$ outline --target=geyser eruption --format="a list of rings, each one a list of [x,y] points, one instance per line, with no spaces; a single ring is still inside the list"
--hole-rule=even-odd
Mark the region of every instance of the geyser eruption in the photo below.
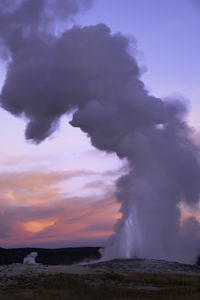
[[[82,7],[88,7],[90,1],[50,0],[36,1],[26,0],[16,1],[16,6],[8,0],[1,1],[0,24],[2,58],[9,57],[7,76],[0,98],[1,106],[13,114],[27,118],[26,138],[38,143],[50,135],[56,128],[62,115],[75,111],[71,124],[87,133],[95,147],[103,151],[116,153],[119,158],[127,158],[130,171],[116,182],[116,196],[121,205],[122,217],[115,226],[116,233],[111,237],[104,252],[104,258],[127,257],[137,256],[159,258],[193,263],[198,253],[200,225],[193,216],[180,225],[180,202],[195,207],[199,203],[200,187],[199,149],[192,140],[192,131],[184,120],[187,110],[183,103],[177,99],[159,99],[150,95],[140,79],[140,70],[135,59],[130,53],[130,40],[121,34],[112,34],[107,26],[102,24],[80,28],[76,26],[57,36],[52,33],[53,24],[57,22],[57,16],[68,19]],[[56,7],[56,14],[53,13]]]

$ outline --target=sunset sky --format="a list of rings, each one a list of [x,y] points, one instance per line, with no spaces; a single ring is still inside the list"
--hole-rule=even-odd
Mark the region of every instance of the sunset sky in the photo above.
[[[24,136],[25,122],[0,109],[1,126],[0,137],[1,141],[0,158],[1,165],[0,184],[0,247],[38,246],[43,247],[90,246],[103,246],[113,231],[113,225],[120,216],[119,205],[115,199],[115,180],[126,171],[126,161],[120,161],[115,154],[107,154],[96,149],[91,145],[88,137],[79,129],[68,124],[70,116],[63,117],[59,129],[46,140],[38,145],[26,141]],[[199,57],[200,49],[200,1],[196,0],[150,0],[94,0],[90,9],[76,16],[71,23],[60,25],[56,30],[61,31],[70,26],[77,25],[83,26],[104,23],[111,28],[112,33],[120,32],[133,38],[137,43],[137,50],[132,50],[143,72],[142,78],[150,94],[163,98],[173,95],[183,99],[187,102],[189,108],[188,121],[195,129],[200,129],[199,117],[200,107],[199,97],[200,93],[200,61]],[[5,64],[1,62],[0,86],[2,87],[6,74]],[[182,216],[188,216],[191,212],[185,212]]]

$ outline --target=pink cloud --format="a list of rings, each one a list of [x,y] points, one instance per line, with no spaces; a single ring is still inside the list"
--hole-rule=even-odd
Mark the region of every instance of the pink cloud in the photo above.
[[[112,227],[116,220],[120,216],[118,212],[119,206],[114,197],[113,187],[108,184],[103,184],[102,177],[99,183],[95,178],[93,185],[90,172],[81,170],[76,172],[54,172],[50,173],[40,172],[36,173],[31,171],[23,173],[8,174],[0,174],[0,200],[1,204],[0,237],[0,242],[2,247],[40,245],[53,247],[60,242],[61,247],[68,243],[87,244],[100,243],[104,242],[112,232]],[[82,196],[80,191],[76,197],[66,196],[59,184],[81,176],[90,177],[89,181],[91,186],[91,196]],[[101,187],[103,192],[100,196],[96,191],[97,187]]]

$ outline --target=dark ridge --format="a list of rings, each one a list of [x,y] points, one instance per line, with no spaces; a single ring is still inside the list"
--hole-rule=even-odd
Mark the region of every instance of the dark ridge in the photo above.
[[[200,256],[199,254],[196,260],[196,263],[199,267],[200,265]]]
[[[101,247],[80,247],[78,248],[60,248],[56,249],[34,248],[18,248],[8,249],[0,248],[0,265],[3,265],[15,263],[23,263],[23,258],[32,252],[37,252],[38,255],[35,262],[47,265],[68,265],[76,263],[79,263],[83,261],[90,261],[99,259],[100,255],[99,251]]]

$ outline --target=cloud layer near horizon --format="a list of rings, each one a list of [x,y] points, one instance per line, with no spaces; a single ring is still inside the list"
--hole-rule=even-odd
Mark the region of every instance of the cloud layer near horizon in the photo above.
[[[116,177],[116,172],[106,172],[99,174],[88,171],[78,170],[62,172],[28,171],[21,173],[4,173],[0,174],[0,186],[1,190],[0,195],[1,208],[0,213],[0,242],[2,247],[25,246],[33,245],[38,246],[51,247],[71,245],[102,245],[112,232],[112,227],[116,220],[120,216],[118,212],[119,206],[114,197],[114,191],[112,181],[112,176]],[[73,185],[73,179],[78,180],[84,177],[82,188],[76,195],[66,187]]]
[[[29,170],[24,172],[14,173],[5,172],[0,173],[0,201],[1,205],[0,216],[0,247],[19,247],[30,246],[47,247],[84,246],[103,246],[108,238],[113,232],[113,226],[120,217],[119,208],[120,204],[116,200],[114,196],[114,180],[123,170],[111,171],[97,173],[86,170],[65,171],[53,171],[55,172]],[[190,231],[198,233],[200,216],[196,212],[187,211],[187,207],[181,207],[182,214],[181,221],[182,227],[188,230],[188,235],[190,235]],[[74,193],[73,188],[73,180],[75,180],[75,187],[77,180],[83,179],[80,190]]]

